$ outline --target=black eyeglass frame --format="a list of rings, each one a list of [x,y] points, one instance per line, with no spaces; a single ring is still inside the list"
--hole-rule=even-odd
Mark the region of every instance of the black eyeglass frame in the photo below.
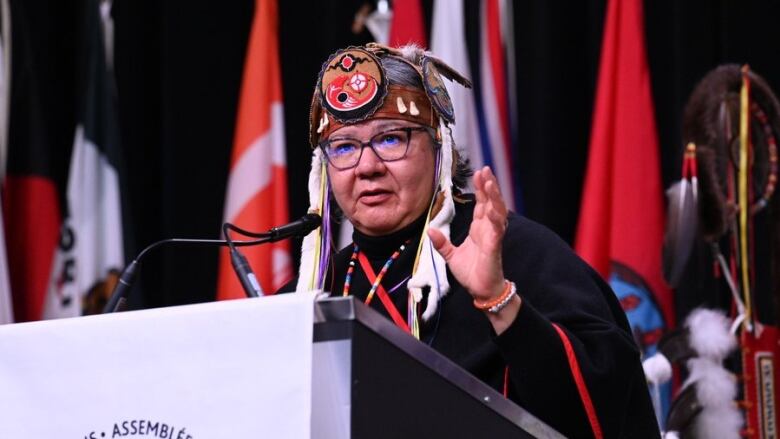
[[[360,162],[364,149],[367,147],[371,148],[375,155],[384,162],[393,162],[403,160],[408,155],[409,147],[411,143],[412,132],[423,131],[427,131],[434,140],[434,148],[438,148],[439,143],[435,141],[435,132],[432,128],[425,126],[407,126],[403,127],[397,127],[385,130],[375,134],[366,142],[361,142],[360,140],[348,137],[340,137],[324,140],[317,145],[321,149],[329,164],[338,170],[348,170],[356,167]],[[405,131],[407,135],[406,143],[403,155],[398,158],[392,159],[385,159],[377,151],[373,145],[374,140],[381,136],[398,131]],[[353,141],[360,146],[360,151],[354,165],[346,167],[341,167],[334,164],[329,155],[327,150],[328,146],[333,141]]]

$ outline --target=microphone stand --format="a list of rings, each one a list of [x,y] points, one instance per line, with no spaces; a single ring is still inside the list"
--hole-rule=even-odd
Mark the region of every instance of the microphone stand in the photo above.
[[[237,275],[247,297],[258,297],[263,295],[262,289],[248,261],[238,249],[231,238],[229,231],[233,230],[246,236],[258,238],[264,242],[272,242],[268,233],[256,233],[244,230],[230,223],[223,223],[223,234],[230,250],[231,263]]]
[[[140,264],[145,255],[156,248],[170,244],[179,245],[189,245],[193,246],[206,245],[228,246],[232,245],[238,247],[257,245],[269,242],[269,238],[264,238],[247,241],[240,241],[209,239],[197,239],[171,238],[158,241],[151,244],[142,250],[138,255],[122,272],[109,300],[103,310],[103,313],[107,313],[120,312],[125,310],[127,305],[125,296],[132,285],[140,268]]]
[[[275,242],[293,236],[297,236],[303,234],[307,234],[311,231],[320,226],[322,220],[319,215],[310,213],[291,223],[270,229],[268,232],[258,233],[249,231],[227,222],[223,224],[223,234],[230,249],[231,259],[231,263],[238,277],[247,297],[257,297],[263,294],[261,287],[247,260],[233,243],[229,232],[234,231],[248,237],[259,238],[265,242]]]
[[[268,232],[258,233],[245,230],[229,223],[223,223],[223,232],[226,240],[204,239],[186,239],[176,238],[160,240],[151,244],[142,250],[139,254],[124,270],[120,276],[119,281],[113,291],[111,297],[104,308],[103,313],[117,312],[126,309],[126,295],[136,276],[141,260],[147,253],[156,248],[167,244],[200,245],[210,245],[229,246],[231,254],[231,262],[245,292],[248,297],[259,297],[262,293],[260,286],[246,258],[239,252],[238,247],[257,245],[265,243],[274,242],[294,236],[301,236],[307,234],[321,225],[321,216],[310,213],[291,223],[272,228]],[[243,235],[259,239],[247,241],[233,241],[230,236],[229,230],[235,231]]]

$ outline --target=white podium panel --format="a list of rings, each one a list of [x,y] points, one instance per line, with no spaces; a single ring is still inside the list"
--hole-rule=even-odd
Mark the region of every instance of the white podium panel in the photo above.
[[[92,438],[147,437],[179,439],[232,438],[310,438],[312,406],[312,335],[314,294],[288,294],[274,297],[240,300],[49,321],[0,326],[0,438]]]
[[[313,365],[312,374],[313,378],[312,397],[313,408],[311,423],[312,427],[311,438],[316,439],[351,439],[351,406],[352,372],[351,368],[352,354],[352,345],[350,340],[330,340],[332,341],[315,342],[313,346]]]

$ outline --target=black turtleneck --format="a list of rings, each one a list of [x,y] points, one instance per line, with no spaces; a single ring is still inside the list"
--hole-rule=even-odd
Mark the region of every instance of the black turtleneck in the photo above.
[[[425,224],[426,215],[424,214],[413,222],[398,231],[382,236],[369,236],[355,229],[353,233],[353,244],[346,247],[333,256],[335,278],[326,280],[326,285],[331,285],[331,294],[335,296],[343,295],[343,288],[348,265],[352,256],[355,243],[374,269],[374,274],[378,276],[382,268],[395,251],[405,244],[405,248],[389,268],[382,281],[382,285],[388,293],[399,314],[406,319],[407,309],[408,291],[405,286],[411,274],[417,249]],[[357,261],[351,280],[349,294],[365,301],[372,284]],[[389,312],[375,294],[370,304],[371,307],[386,317],[390,318]],[[422,325],[421,337],[424,341],[428,330],[427,325]],[[420,309],[425,309],[423,303]]]

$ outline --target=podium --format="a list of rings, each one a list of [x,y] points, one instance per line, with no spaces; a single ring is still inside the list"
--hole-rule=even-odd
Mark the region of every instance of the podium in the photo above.
[[[0,326],[0,437],[51,438],[88,438],[147,437],[183,439],[226,438],[315,438],[562,437],[549,427],[423,343],[412,338],[382,316],[351,297],[314,301],[314,294],[289,294],[278,296]]]

